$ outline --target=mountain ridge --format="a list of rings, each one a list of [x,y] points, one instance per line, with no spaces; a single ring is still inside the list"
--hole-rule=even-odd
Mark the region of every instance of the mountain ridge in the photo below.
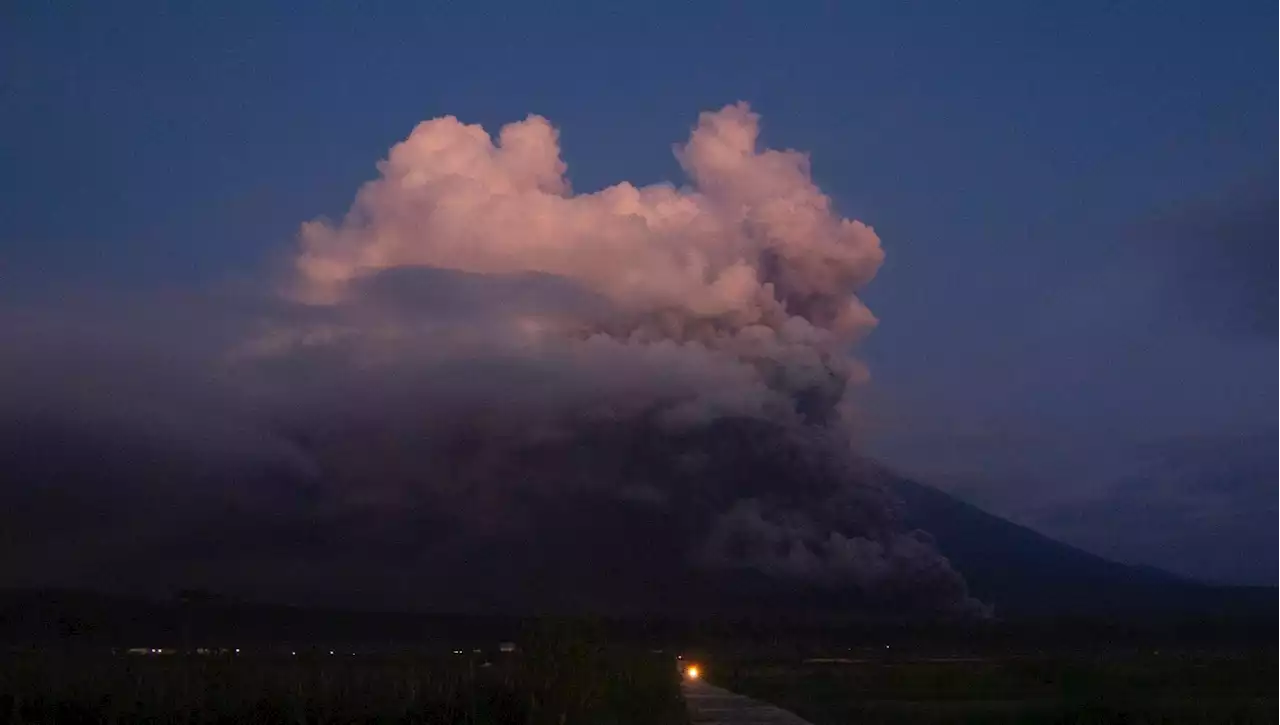
[[[1073,616],[1120,617],[1163,615],[1196,617],[1249,616],[1271,611],[1277,600],[1276,588],[1220,586],[1195,582],[1155,568],[1122,564],[1072,547],[990,513],[925,484],[897,476],[880,466],[876,472],[901,501],[904,524],[922,529],[964,577],[973,595],[992,606],[996,619]],[[888,615],[857,606],[862,601],[846,592],[781,583],[751,572],[685,571],[662,581],[645,581],[645,562],[627,563],[636,581],[632,588],[593,599],[525,601],[525,605],[477,607],[473,610],[417,606],[396,610],[375,602],[366,608],[346,606],[311,606],[292,601],[214,595],[195,605],[207,608],[370,615],[404,618],[427,616],[515,618],[546,613],[591,614],[629,618],[674,616],[678,618],[779,616],[796,620],[869,621]],[[0,589],[0,600],[11,630],[19,619],[48,619],[45,614],[84,609],[129,610],[189,606],[161,597],[70,587]],[[644,598],[640,592],[662,586],[677,588],[673,598]],[[595,518],[602,529],[614,525],[619,519],[607,513]],[[567,531],[563,544],[570,547],[582,531]],[[513,571],[533,560],[516,558],[509,562]],[[555,558],[556,544],[552,541],[544,568]],[[614,606],[627,596],[636,598],[631,606]],[[494,586],[508,573],[493,571]],[[530,585],[538,584],[539,571],[532,571]],[[513,599],[519,600],[520,587],[514,586]],[[572,568],[555,574],[571,577]]]

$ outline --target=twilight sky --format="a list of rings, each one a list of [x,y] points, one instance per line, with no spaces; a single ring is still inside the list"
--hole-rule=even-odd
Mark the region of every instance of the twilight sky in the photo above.
[[[885,261],[859,296],[880,322],[858,349],[871,377],[855,394],[862,447],[894,467],[1045,533],[1110,557],[1229,582],[1275,583],[1276,236],[1274,2],[1110,2],[933,4],[804,2],[646,3],[615,11],[606,3],[484,3],[484,9],[396,1],[296,15],[283,3],[216,3],[196,10],[96,3],[9,3],[0,19],[0,304],[16,313],[54,308],[59,298],[106,298],[260,286],[294,265],[298,249],[324,246],[301,223],[323,217],[347,244],[374,250],[385,228],[400,234],[438,221],[403,218],[402,200],[382,198],[364,228],[342,230],[357,190],[383,173],[376,166],[423,121],[450,115],[491,133],[536,113],[553,125],[574,194],[591,193],[615,184],[691,183],[734,200],[786,187],[722,181],[714,152],[689,141],[700,114],[742,101],[761,117],[761,146],[809,153],[813,184],[829,197],[837,215],[874,227]],[[427,251],[401,259],[383,250],[381,268],[412,262],[481,272],[531,269]],[[547,271],[605,285],[624,284],[582,260]],[[847,276],[863,281],[878,259],[860,236]],[[541,167],[541,137],[526,141],[528,168]],[[672,274],[655,261],[649,280]]]

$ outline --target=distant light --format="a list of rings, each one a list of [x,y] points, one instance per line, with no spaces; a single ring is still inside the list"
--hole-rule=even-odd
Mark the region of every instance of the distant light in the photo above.
[[[295,651],[291,651],[291,655],[294,656],[298,655],[297,654],[297,652]]]
[[[696,665],[690,665],[685,669],[685,673],[687,678],[693,680],[699,679],[700,675],[700,668]]]
[[[237,648],[233,651],[237,654],[239,654],[241,650],[238,648]]]
[[[334,651],[330,650],[329,653],[329,655],[334,655]]]

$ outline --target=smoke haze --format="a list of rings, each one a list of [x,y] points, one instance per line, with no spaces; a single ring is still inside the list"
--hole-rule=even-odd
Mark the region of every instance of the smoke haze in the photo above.
[[[326,586],[437,605],[513,606],[536,589],[584,590],[555,604],[596,606],[620,593],[743,575],[817,592],[853,592],[855,602],[949,613],[983,611],[927,535],[900,525],[893,499],[862,466],[852,446],[850,390],[867,376],[851,349],[877,322],[857,296],[884,258],[872,228],[840,216],[811,180],[803,153],[757,149],[759,118],[743,103],[701,115],[687,142],[674,150],[691,186],[618,184],[594,193],[572,193],[554,127],[538,115],[503,127],[497,136],[449,117],[424,122],[392,150],[342,220],[304,223],[291,269],[275,290],[234,304],[173,305],[151,325],[130,314],[9,320],[10,329],[35,335],[0,372],[0,406],[14,443],[3,455],[14,484],[5,489],[16,546],[0,563],[16,582],[108,572],[116,583],[183,579],[288,597],[323,597]],[[65,504],[68,535],[26,530],[19,519]],[[144,571],[122,574],[123,563],[158,545],[172,555]],[[59,450],[61,470],[50,469],[49,447]]]

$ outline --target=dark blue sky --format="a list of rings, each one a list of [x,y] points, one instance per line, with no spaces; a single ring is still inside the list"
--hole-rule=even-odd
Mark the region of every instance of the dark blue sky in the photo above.
[[[864,349],[875,381],[867,390],[867,413],[878,451],[904,469],[932,475],[993,509],[1121,558],[1159,559],[1123,543],[1124,528],[1172,525],[1169,519],[1099,523],[1113,538],[1062,512],[1110,501],[1115,470],[1066,474],[1060,457],[1131,461],[1130,448],[1180,435],[1206,441],[1274,440],[1276,329],[1274,2],[1110,2],[1069,3],[655,2],[612,9],[608,3],[460,3],[441,11],[432,3],[335,4],[302,16],[285,3],[7,3],[0,19],[0,281],[10,303],[82,289],[209,285],[257,273],[287,251],[302,220],[341,213],[390,147],[422,120],[449,113],[491,129],[536,112],[558,125],[575,190],[682,178],[669,146],[685,139],[699,112],[744,99],[763,115],[765,144],[811,151],[815,178],[844,214],[875,226],[889,256],[865,298],[882,322]],[[1272,467],[1234,508],[1276,503]],[[1218,540],[1218,560],[1240,561],[1250,542]],[[1157,484],[1138,502],[1170,500]],[[931,441],[950,440],[945,456]]]

